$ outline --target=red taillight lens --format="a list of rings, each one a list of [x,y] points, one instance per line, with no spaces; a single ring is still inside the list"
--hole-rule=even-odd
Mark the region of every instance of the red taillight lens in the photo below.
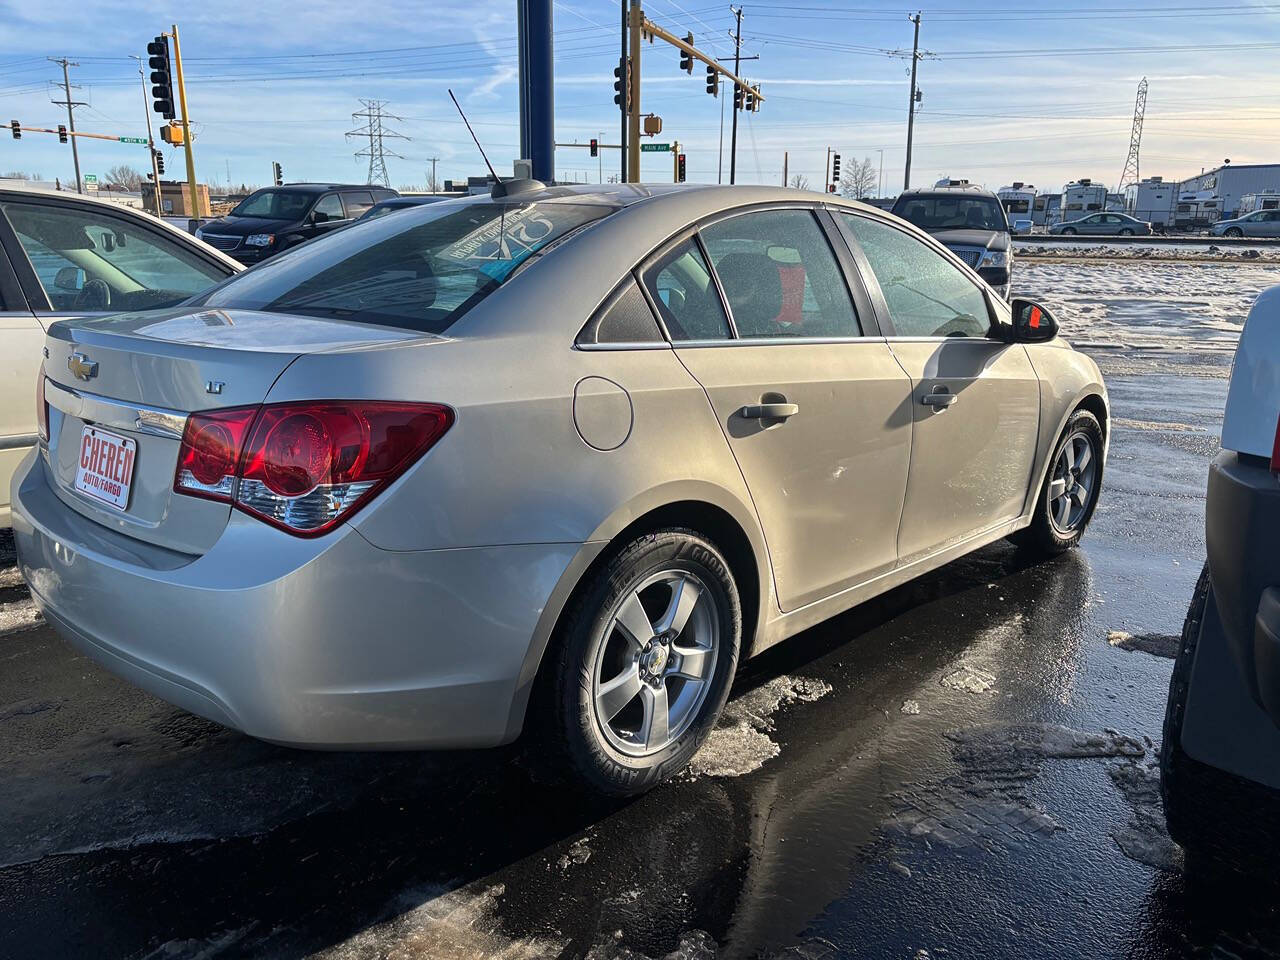
[[[48,404],[46,399],[45,374],[42,364],[38,372],[36,388],[36,400],[38,431],[40,439],[47,442],[49,438],[49,417]]]
[[[226,502],[231,501],[238,462],[243,445],[258,408],[248,407],[190,415],[185,424],[174,483],[174,491]]]
[[[426,452],[452,426],[453,411],[439,404],[363,401],[323,401],[265,405],[260,408],[193,415],[187,421],[175,491],[233,501],[238,508],[298,535],[320,535],[353,514]]]

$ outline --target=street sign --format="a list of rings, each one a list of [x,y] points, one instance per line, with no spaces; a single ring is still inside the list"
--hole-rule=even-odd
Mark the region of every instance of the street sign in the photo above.
[[[94,174],[84,174],[82,178],[85,184],[96,184],[98,180],[97,176]]]
[[[669,152],[671,149],[671,143],[642,143],[640,146],[640,152]]]
[[[122,143],[137,144],[145,145],[149,142],[146,138],[124,137],[119,137],[118,141]]]

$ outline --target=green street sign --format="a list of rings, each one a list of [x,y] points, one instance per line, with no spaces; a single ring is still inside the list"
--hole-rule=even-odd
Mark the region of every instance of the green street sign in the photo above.
[[[87,184],[96,184],[98,179],[96,174],[84,174],[82,180]]]
[[[671,143],[641,143],[640,148],[640,152],[670,152],[671,148]]]
[[[149,142],[145,138],[125,137],[119,137],[118,141],[122,143],[137,144],[145,145]]]

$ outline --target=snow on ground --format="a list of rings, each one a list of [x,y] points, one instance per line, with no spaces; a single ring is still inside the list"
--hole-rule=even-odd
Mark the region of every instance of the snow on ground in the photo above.
[[[1032,242],[1014,239],[1015,256],[1042,259],[1062,259],[1099,258],[1136,260],[1171,260],[1178,261],[1197,260],[1214,262],[1263,261],[1280,262],[1280,244],[1262,243],[1255,246],[1241,245],[1220,245],[1208,239],[1200,244],[1127,243],[1117,244],[1104,239],[1042,242]]]

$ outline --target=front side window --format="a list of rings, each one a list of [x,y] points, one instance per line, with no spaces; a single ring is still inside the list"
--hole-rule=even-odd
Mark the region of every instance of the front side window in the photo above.
[[[75,207],[29,202],[0,205],[28,258],[54,311],[82,310],[88,312],[142,310],[172,305],[208,288],[228,276],[232,269],[215,265],[161,232],[123,218]]]
[[[601,203],[525,202],[486,200],[460,205],[429,205],[361,223],[329,235],[323,244],[307,244],[276,260],[267,261],[195,302],[201,306],[321,316],[440,334],[503,283],[518,269],[549,250],[560,240],[608,215],[615,207]]]
[[[320,199],[316,204],[313,213],[316,222],[327,222],[344,220],[345,216],[341,199],[338,194],[328,194]]]
[[[871,219],[852,214],[842,214],[858,241],[882,290],[891,321],[898,337],[986,337],[992,323],[985,295],[960,269],[923,242],[903,231]]]
[[[731,335],[730,326],[709,268],[694,238],[690,237],[672,247],[644,270],[643,281],[660,314],[672,341],[729,339]]]
[[[304,215],[311,201],[313,194],[297,190],[263,189],[251,194],[231,211],[231,215],[256,218],[298,220]]]
[[[791,209],[750,213],[717,222],[700,233],[724,292],[739,337],[857,337],[862,332],[841,269],[818,222],[809,210]]]

